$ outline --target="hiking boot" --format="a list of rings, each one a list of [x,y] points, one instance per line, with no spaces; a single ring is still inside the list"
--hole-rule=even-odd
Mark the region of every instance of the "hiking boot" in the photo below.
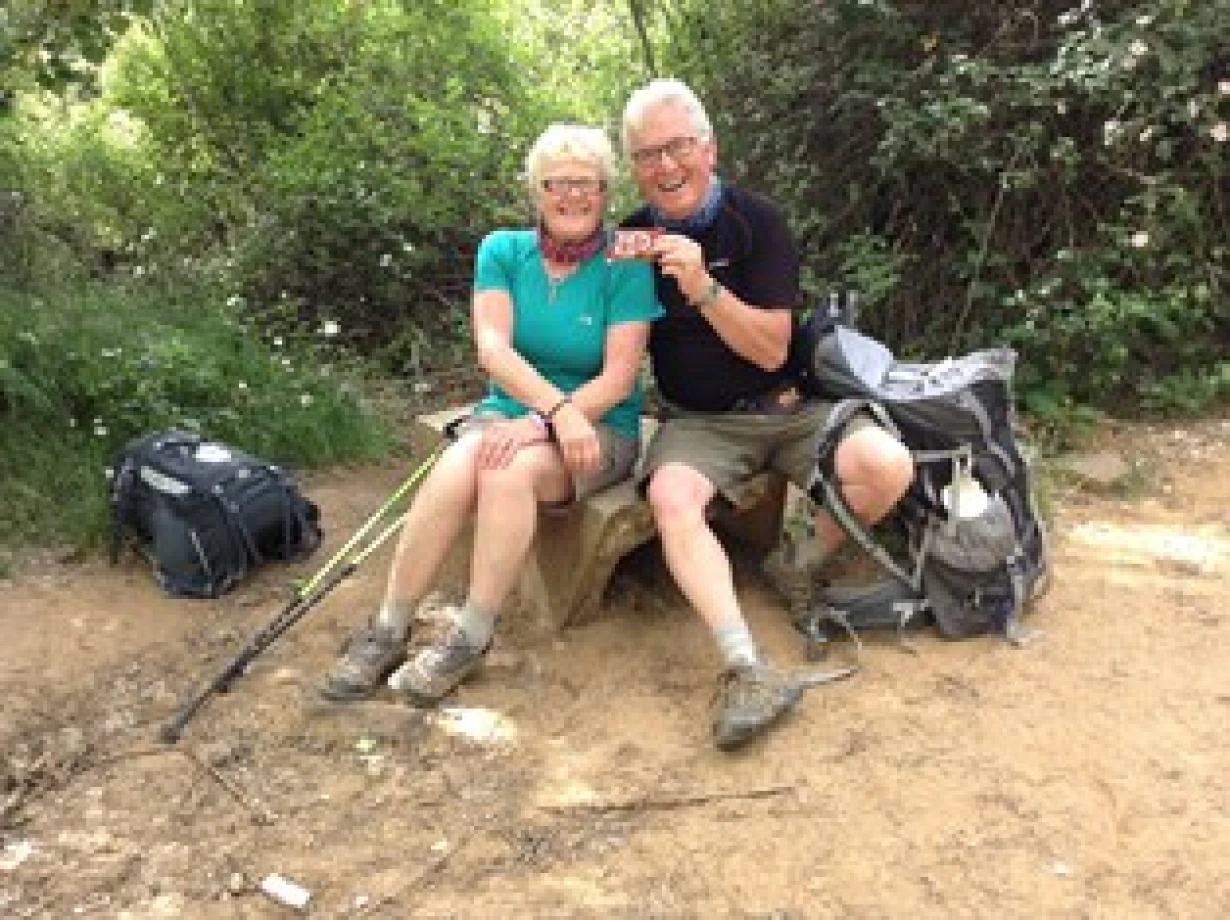
[[[803,688],[784,674],[765,664],[742,664],[729,667],[720,678],[712,729],[716,746],[722,750],[731,750],[740,746],[762,733],[792,709],[800,700]]]
[[[397,638],[392,630],[378,623],[369,623],[359,628],[348,640],[342,655],[333,665],[320,692],[323,697],[334,702],[346,702],[370,697],[385,680],[406,658],[405,642]]]
[[[471,644],[461,628],[453,627],[443,640],[422,650],[412,659],[405,663],[387,679],[389,687],[406,695],[414,702],[422,704],[434,704],[450,692],[481,664],[492,643],[479,647]]]
[[[762,573],[767,582],[786,602],[791,620],[797,623],[806,618],[814,606],[820,581],[820,572],[827,559],[813,539],[808,539],[801,544],[784,534],[780,543],[766,556],[762,564]]]

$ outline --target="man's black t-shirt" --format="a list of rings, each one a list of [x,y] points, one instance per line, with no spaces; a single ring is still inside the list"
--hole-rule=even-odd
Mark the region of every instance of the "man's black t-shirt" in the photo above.
[[[687,303],[674,280],[665,276],[655,267],[656,292],[666,314],[652,324],[649,345],[654,374],[661,396],[680,407],[700,411],[726,411],[740,400],[761,396],[787,380],[792,374],[786,366],[767,372],[733,352],[696,308]],[[726,184],[718,216],[708,228],[688,235],[701,245],[710,275],[746,304],[761,308],[794,309],[800,301],[798,250],[782,214],[770,200],[758,194]],[[631,229],[654,226],[648,208],[640,208],[621,224]]]

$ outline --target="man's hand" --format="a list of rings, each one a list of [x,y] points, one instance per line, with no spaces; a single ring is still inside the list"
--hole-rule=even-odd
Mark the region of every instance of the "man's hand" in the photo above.
[[[686,236],[675,234],[664,234],[654,243],[654,251],[663,274],[674,279],[688,303],[694,303],[703,297],[713,280],[706,269],[704,253],[700,245]]]
[[[478,449],[478,466],[483,469],[498,469],[506,467],[511,463],[517,452],[527,445],[546,441],[543,433],[532,417],[526,416],[513,420],[503,421],[491,424],[483,430]]]

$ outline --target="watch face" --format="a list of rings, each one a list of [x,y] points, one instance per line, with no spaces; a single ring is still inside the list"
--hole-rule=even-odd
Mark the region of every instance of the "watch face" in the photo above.
[[[643,229],[620,229],[613,232],[610,243],[607,249],[607,256],[608,260],[642,258],[652,258],[654,241],[663,233],[662,228],[647,228]]]

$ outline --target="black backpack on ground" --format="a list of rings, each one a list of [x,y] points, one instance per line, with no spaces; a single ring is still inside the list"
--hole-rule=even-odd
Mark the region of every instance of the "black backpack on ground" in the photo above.
[[[322,540],[318,507],[303,496],[288,471],[230,447],[182,430],[144,436],[129,442],[110,470],[111,560],[116,563],[125,538],[132,535],[153,565],[156,578],[166,591],[174,596],[215,597],[225,592],[263,562],[299,560],[311,554]]]
[[[821,588],[818,600],[799,627],[813,643],[823,641],[834,627],[853,634],[862,629],[932,625],[943,637],[962,638],[996,631],[1016,642],[1025,636],[1019,619],[1028,603],[1045,589],[1049,575],[1046,539],[1032,490],[1031,469],[1015,437],[1012,380],[1016,356],[1010,348],[988,349],[934,363],[899,362],[885,345],[843,324],[836,310],[824,310],[796,335],[795,354],[801,357],[800,378],[808,392],[836,402],[817,443],[815,473],[807,491],[814,502],[826,508],[850,538],[886,571],[887,579],[868,586]],[[915,459],[915,480],[884,526],[897,538],[879,541],[857,519],[838,493],[834,468],[836,446],[846,423],[857,413],[869,413],[906,445]]]

